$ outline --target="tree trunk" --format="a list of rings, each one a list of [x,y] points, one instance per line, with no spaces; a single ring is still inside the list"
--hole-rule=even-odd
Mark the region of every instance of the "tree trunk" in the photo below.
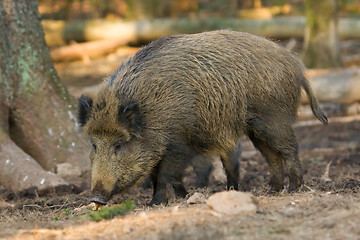
[[[86,153],[86,144],[77,131],[74,115],[75,111],[74,99],[71,98],[66,89],[61,83],[53,66],[44,38],[36,1],[30,0],[13,1],[9,0],[0,0],[0,112],[0,184],[17,190],[34,185],[40,188],[66,182],[60,176],[56,175],[58,165],[65,162],[71,163],[74,167],[86,171],[88,167]],[[78,184],[81,180],[80,176],[70,179]]]
[[[342,66],[340,55],[338,33],[337,5],[336,0],[322,0],[316,1],[310,0],[306,0],[306,18],[307,20],[306,25],[303,61],[308,68],[334,68]]]

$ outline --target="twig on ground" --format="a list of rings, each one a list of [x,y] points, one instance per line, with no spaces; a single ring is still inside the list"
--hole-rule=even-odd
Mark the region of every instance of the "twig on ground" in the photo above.
[[[61,207],[57,209],[52,213],[56,213],[60,211],[65,205],[68,201],[70,199],[67,198],[64,203],[60,206]]]
[[[315,190],[311,188],[307,185],[305,185],[303,186],[309,190],[309,191],[314,192],[315,192]]]
[[[331,161],[327,164],[324,174],[319,178],[322,180],[326,182],[329,182],[333,180],[329,177],[330,164],[331,166],[332,161]]]
[[[35,204],[24,204],[23,207],[24,210],[26,207],[35,207],[40,209],[44,208],[39,205]]]

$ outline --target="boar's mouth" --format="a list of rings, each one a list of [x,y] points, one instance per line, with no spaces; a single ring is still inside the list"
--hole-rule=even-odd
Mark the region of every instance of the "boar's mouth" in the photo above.
[[[92,202],[103,205],[106,205],[107,201],[105,197],[99,193],[97,192],[95,193],[94,193],[92,198],[89,200]]]
[[[92,198],[89,200],[92,202],[97,203],[102,205],[106,205],[107,200],[111,197],[111,194],[109,192],[105,191],[104,187],[101,181],[100,181],[96,183],[96,184],[92,190]]]
[[[122,182],[119,180],[115,183],[111,192],[112,193],[105,192],[102,183],[97,183],[95,187],[92,192],[92,197],[90,201],[98,204],[105,205],[107,204],[107,202],[113,195],[121,193],[125,191],[135,184],[143,179],[143,176],[138,177],[140,178],[135,178],[134,180],[130,182],[125,185],[119,184]]]

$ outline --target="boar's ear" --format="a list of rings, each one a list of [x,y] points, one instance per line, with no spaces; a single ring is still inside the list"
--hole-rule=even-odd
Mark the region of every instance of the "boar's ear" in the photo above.
[[[130,133],[137,137],[141,137],[140,134],[142,120],[141,119],[140,109],[138,103],[134,101],[127,102],[129,103],[124,104],[119,107],[118,116],[118,121],[125,125],[128,129]]]
[[[83,127],[89,119],[90,114],[93,104],[93,100],[87,96],[86,95],[82,95],[79,99],[78,116],[78,122],[81,127]]]

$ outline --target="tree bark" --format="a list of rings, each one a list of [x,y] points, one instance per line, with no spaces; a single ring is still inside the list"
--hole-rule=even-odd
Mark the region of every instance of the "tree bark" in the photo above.
[[[31,156],[26,153],[20,148],[0,129],[0,185],[4,187],[9,188],[16,190],[19,190],[35,186],[40,189],[48,187],[67,183],[60,177],[49,171],[45,171]]]
[[[0,131],[1,137],[0,146],[0,184],[18,190],[33,184],[40,188],[65,182],[62,178],[56,175],[57,165],[66,162],[71,163],[74,167],[86,171],[88,167],[86,152],[86,144],[79,134],[75,125],[75,108],[74,101],[60,81],[54,67],[44,39],[44,34],[42,29],[36,1],[32,0],[13,1],[9,0],[0,0],[0,112]],[[83,180],[78,176],[76,184]]]
[[[338,31],[337,4],[336,0],[322,0],[316,1],[310,0],[306,0],[306,24],[303,59],[306,66],[310,68],[334,68],[343,66],[340,56],[339,43]]]

